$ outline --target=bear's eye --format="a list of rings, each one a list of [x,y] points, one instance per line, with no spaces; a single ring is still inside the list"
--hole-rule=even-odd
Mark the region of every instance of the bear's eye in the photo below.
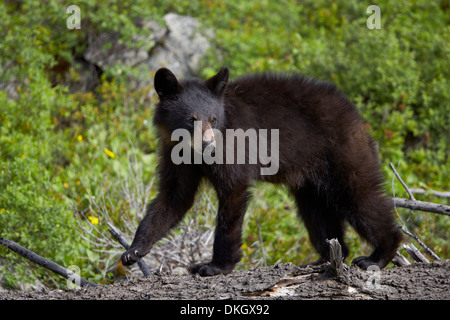
[[[210,123],[214,125],[217,123],[217,120],[213,115],[210,120]]]

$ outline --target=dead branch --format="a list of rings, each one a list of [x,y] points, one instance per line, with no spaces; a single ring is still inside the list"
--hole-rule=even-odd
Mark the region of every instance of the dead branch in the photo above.
[[[404,182],[392,164],[392,163],[389,164],[395,175],[402,185],[408,194],[410,199],[394,198],[395,206],[406,208],[413,210],[418,210],[428,212],[436,213],[450,216],[450,206],[445,205],[426,202],[416,200],[413,195],[413,191],[417,191],[423,189],[410,189]],[[446,196],[446,192],[441,192],[443,193],[438,193],[442,196]],[[433,192],[436,194],[436,191]]]
[[[403,247],[413,259],[414,261],[419,262],[429,263],[428,259],[411,243],[410,245],[403,245]]]
[[[114,238],[127,250],[130,246],[126,240],[121,236],[120,231],[116,228],[110,223],[108,221],[108,226],[110,227],[109,231]],[[145,263],[141,258],[137,263],[142,272],[143,272],[144,276],[147,276],[151,275],[150,271]]]
[[[403,233],[407,234],[410,237],[416,240],[426,251],[429,254],[435,259],[439,261],[441,260],[438,256],[415,235],[413,234],[407,229],[406,225],[399,214],[396,209],[397,205],[397,203],[402,204],[402,201],[397,202],[398,198],[395,198],[395,193],[394,196],[394,208],[397,215],[402,225],[400,227]],[[409,189],[403,181],[400,176],[397,172],[391,162],[390,164],[389,164],[395,175],[401,183],[410,196],[410,200],[406,199],[400,199],[403,200],[407,200],[411,202],[404,202],[409,204],[412,202],[416,203],[417,202]],[[410,217],[413,212],[413,210],[411,210],[410,215]],[[446,208],[448,206],[444,206],[444,209],[447,210]],[[394,177],[392,183],[393,184],[394,182]],[[442,206],[444,205],[440,205],[438,206]]]
[[[399,198],[393,198],[396,207],[401,207],[410,209],[414,210],[418,210],[422,211],[435,213],[450,216],[450,206],[439,204],[414,200]]]
[[[450,198],[450,192],[446,192],[433,190],[428,188],[427,189],[415,188],[410,188],[410,191],[414,194],[428,194],[439,197],[446,198]]]
[[[92,283],[69,270],[65,268],[54,262],[42,257],[35,253],[10,240],[0,238],[0,244],[6,247],[29,260],[57,274],[62,276],[75,284],[82,286],[97,286],[96,284]]]
[[[392,164],[393,163],[389,163],[389,164],[395,175],[402,185],[408,194],[411,200],[415,200],[415,199],[411,191],[410,190],[404,182]]]
[[[416,200],[413,195],[412,193],[402,179],[392,164],[391,162],[390,164],[389,164],[395,175],[402,185],[408,194],[410,199],[410,200],[414,201]],[[414,212],[411,208],[409,215],[407,219],[408,222]],[[394,198],[395,200],[395,195]]]
[[[396,255],[392,260],[393,263],[398,266],[407,266],[411,264],[406,257],[405,257],[398,251],[397,250]]]
[[[413,260],[413,261],[423,263],[430,263],[428,259],[415,247],[413,243],[411,243],[408,245],[405,244],[401,247],[406,250],[406,251]],[[406,266],[411,264],[408,259],[404,256],[398,251],[397,250],[396,255],[392,261],[395,265],[400,266]]]
[[[410,232],[409,231],[404,224],[402,227],[401,225],[401,230],[410,237],[415,240],[423,247],[425,251],[429,254],[435,259],[439,261],[441,261],[441,259],[427,246],[415,235]]]

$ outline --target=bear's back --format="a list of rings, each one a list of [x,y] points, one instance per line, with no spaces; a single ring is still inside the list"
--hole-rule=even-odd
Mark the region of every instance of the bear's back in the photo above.
[[[313,167],[327,167],[325,163],[321,165],[322,160],[331,156],[344,159],[344,152],[352,152],[367,148],[369,139],[364,129],[362,119],[357,110],[344,94],[334,84],[309,78],[296,74],[261,74],[246,76],[229,83],[225,95],[226,128],[233,129],[278,129],[280,145],[280,174],[284,171],[291,172],[296,171],[295,167],[303,172],[309,170]]]
[[[286,121],[299,121],[298,125],[321,127],[332,127],[340,123],[347,125],[356,121],[361,123],[361,119],[356,109],[346,97],[334,84],[309,78],[299,74],[278,74],[264,73],[262,74],[245,76],[229,83],[225,96],[225,103],[229,113],[233,112],[237,115],[252,116],[262,128],[274,128]]]
[[[361,128],[363,122],[357,110],[344,94],[333,84],[324,81],[320,81],[297,74],[278,74],[262,73],[264,74],[245,76],[229,83],[225,95],[225,110],[227,114],[227,128],[235,129],[239,128],[246,129],[251,128],[280,129],[280,138],[283,134],[287,139],[296,137],[299,143],[306,138],[321,137],[326,140],[337,138],[345,139],[350,133],[349,128]]]

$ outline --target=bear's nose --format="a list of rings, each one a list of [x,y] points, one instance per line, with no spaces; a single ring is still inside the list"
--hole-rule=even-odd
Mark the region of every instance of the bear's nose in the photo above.
[[[208,142],[215,141],[214,131],[210,125],[207,125],[204,131],[203,136],[202,138],[203,142]]]
[[[215,150],[216,147],[216,143],[213,129],[209,123],[206,123],[204,127],[203,126],[202,146],[202,150],[205,151],[207,147],[211,153]]]

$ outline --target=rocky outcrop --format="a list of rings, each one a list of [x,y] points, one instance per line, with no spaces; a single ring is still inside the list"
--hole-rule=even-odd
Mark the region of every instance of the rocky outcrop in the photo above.
[[[130,86],[139,88],[143,86],[152,84],[153,73],[162,66],[170,69],[181,78],[195,75],[198,70],[200,59],[204,56],[210,45],[206,34],[213,36],[211,31],[202,32],[200,23],[193,17],[170,13],[163,17],[167,26],[163,27],[154,21],[141,21],[137,24],[139,28],[146,29],[150,35],[146,37],[138,35],[134,36],[130,44],[125,44],[119,41],[120,32],[104,32],[92,39],[84,55],[85,60],[103,70],[120,65],[137,69],[130,77]]]

